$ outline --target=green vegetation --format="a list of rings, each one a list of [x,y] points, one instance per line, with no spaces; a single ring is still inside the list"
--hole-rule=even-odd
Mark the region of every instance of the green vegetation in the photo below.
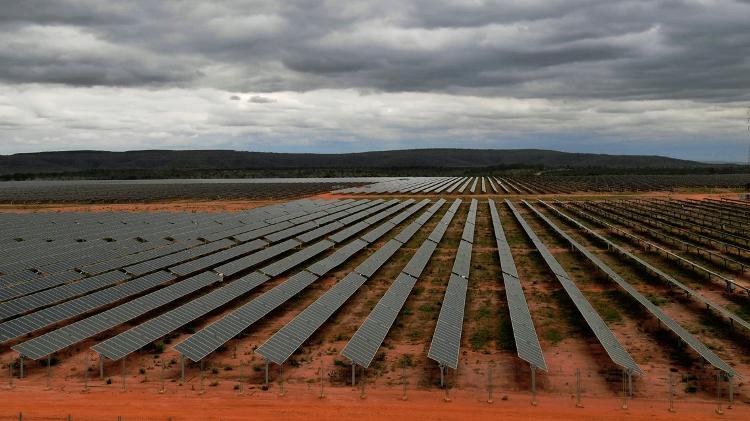
[[[470,343],[473,350],[478,350],[484,348],[489,340],[490,340],[491,336],[490,330],[485,327],[480,327],[471,335],[470,339]]]

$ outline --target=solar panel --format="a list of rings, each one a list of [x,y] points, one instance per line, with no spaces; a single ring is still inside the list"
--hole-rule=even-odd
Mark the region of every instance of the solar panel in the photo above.
[[[365,241],[360,239],[356,239],[340,248],[329,256],[309,266],[307,270],[317,275],[321,276],[348,260],[351,256],[364,249],[369,244]]]
[[[297,240],[290,239],[278,244],[276,244],[249,255],[222,265],[215,268],[214,271],[228,277],[249,269],[270,259],[278,256],[301,245]]]
[[[170,271],[181,276],[185,276],[220,264],[227,261],[252,252],[263,248],[269,244],[263,240],[258,239],[215,253],[169,268]]]
[[[273,243],[296,236],[296,235],[315,228],[319,225],[313,221],[312,221],[297,225],[296,225],[286,229],[268,234],[263,237],[269,242]]]
[[[634,373],[642,374],[641,370],[629,354],[607,326],[600,316],[564,270],[516,209],[510,201],[506,199],[506,204],[511,210],[518,221],[562,286],[603,347],[614,363]]]
[[[396,279],[386,293],[376,305],[365,321],[358,329],[344,348],[341,354],[360,366],[367,368],[371,363],[406,301],[415,284],[417,279],[402,272]]]
[[[516,348],[519,358],[540,369],[547,371],[546,363],[533,322],[512,254],[499,218],[495,203],[492,199],[488,199],[501,266],[502,274]]]
[[[236,240],[242,242],[249,241],[260,238],[266,235],[286,229],[294,225],[288,221],[283,221],[277,223],[258,228],[239,234],[233,236]]]
[[[277,276],[289,270],[311,258],[333,247],[336,244],[328,240],[322,240],[322,241],[306,247],[299,251],[282,259],[272,263],[260,269],[260,271],[272,277]]]
[[[362,221],[358,223],[348,227],[328,237],[332,241],[338,243],[343,242],[347,240],[358,233],[368,228],[370,225],[369,223]]]
[[[98,353],[111,360],[118,360],[162,337],[220,307],[257,287],[271,278],[256,272],[231,282],[206,294],[128,330],[92,347]]]
[[[380,238],[386,233],[395,227],[396,225],[389,221],[387,221],[376,228],[368,232],[361,237],[363,240],[369,243],[372,243],[376,241]]]
[[[303,243],[310,242],[324,236],[329,234],[345,226],[343,224],[337,221],[332,222],[297,236],[296,239]]]
[[[420,247],[412,258],[403,269],[403,272],[408,274],[418,279],[419,277],[429,261],[430,258],[437,247],[437,243],[428,238]]]
[[[202,245],[158,258],[124,268],[129,273],[138,276],[154,271],[162,269],[208,254],[230,247],[236,244],[229,239],[226,239]]]
[[[431,343],[428,353],[428,357],[436,361],[441,365],[457,369],[459,356],[463,322],[465,301],[468,284],[468,280],[454,274],[451,274],[446,290],[443,302]]]
[[[458,247],[452,270],[452,273],[467,279],[469,278],[470,265],[471,261],[472,247],[471,243],[465,241],[461,241]]]
[[[355,269],[356,272],[364,276],[370,278],[404,243],[392,239],[386,243],[357,267]]]

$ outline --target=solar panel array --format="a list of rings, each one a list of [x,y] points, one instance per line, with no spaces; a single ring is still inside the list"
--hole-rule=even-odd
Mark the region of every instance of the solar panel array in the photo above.
[[[642,374],[641,369],[611,331],[598,313],[588,301],[569,276],[517,210],[507,198],[505,202],[513,213],[515,217],[535,246],[550,269],[558,280],[569,297],[613,362],[632,373]]]
[[[661,279],[672,285],[677,287],[693,298],[727,318],[750,330],[750,323],[724,307],[716,303],[673,277],[662,270],[654,266],[615,243],[587,227],[568,215],[563,213],[558,209],[545,202],[540,202],[547,206],[560,216],[596,238],[604,243],[613,250],[633,261],[649,272],[655,274]],[[584,214],[585,217],[594,221],[599,225],[607,227],[615,231],[620,231],[618,228],[589,214]]]
[[[94,347],[97,352],[110,359],[118,360],[180,327],[238,298],[277,275],[270,275],[270,273],[281,273],[299,264],[332,247],[333,243],[327,240],[323,240],[262,268],[261,269],[168,312],[137,326]],[[364,247],[366,242],[359,247],[355,240],[354,246],[348,245],[341,248],[334,254],[316,263],[318,270],[321,263],[331,265],[331,259],[344,263],[340,256],[349,256]],[[269,248],[248,257],[245,262],[252,261],[254,266],[279,254],[264,253]],[[414,200],[396,204],[393,208],[399,209]],[[300,245],[292,239],[280,244],[293,242]],[[279,240],[287,237],[275,237]],[[299,217],[298,222],[304,222]]]
[[[370,256],[366,260],[283,327],[258,348],[256,352],[275,364],[282,364],[360,288],[386,262],[417,232],[410,227],[421,228],[428,219],[437,211],[444,200],[429,209],[419,218],[403,230],[412,233],[408,237],[400,240],[392,239]],[[418,206],[423,207],[430,201],[424,200]],[[409,212],[416,211],[417,205]]]
[[[199,361],[212,352],[297,294],[321,277],[310,270],[320,271],[325,268],[332,268],[331,264],[342,260],[341,256],[351,256],[353,249],[366,247],[367,242],[360,238],[352,241],[357,246],[342,246],[330,256],[289,277],[288,279],[196,333],[175,347],[178,352],[193,361]],[[354,215],[360,218],[370,216],[369,221],[375,221],[380,219],[382,214],[392,213],[388,208],[402,209],[414,201],[401,202],[397,200],[392,200]],[[346,228],[332,235],[318,243],[320,248],[332,248],[334,243],[328,239],[347,230],[346,239],[371,225],[365,219],[366,226],[354,232]],[[279,267],[275,263],[259,270],[265,274],[278,273]],[[341,220],[351,224],[357,220],[350,216]],[[289,261],[302,263],[301,259],[293,259]],[[287,269],[290,262],[282,266]],[[297,253],[306,253],[304,249]],[[357,226],[362,223],[357,223],[352,226]],[[418,204],[413,207],[424,205]]]
[[[0,325],[0,329],[2,341],[6,341],[71,318],[80,316],[103,307],[132,297],[175,280],[175,276],[166,272],[158,271],[102,290],[7,321]],[[23,354],[28,350],[30,357],[37,358],[39,350],[58,350],[101,331],[90,326],[99,326],[105,330],[141,315],[133,311],[133,305],[145,300],[152,305],[163,305],[169,302],[162,299],[166,291],[173,291],[173,287],[187,281],[180,281],[172,286],[156,291],[112,309],[88,318],[41,336],[15,346]],[[312,214],[317,216],[324,212],[341,215],[340,210],[352,206],[353,200],[342,201],[301,201],[254,210],[255,218],[248,219],[248,223],[240,230],[235,223],[233,228],[218,227],[226,236],[255,229],[259,224],[287,220],[301,222],[305,215]],[[242,254],[265,244],[264,242],[251,241],[237,246]],[[108,323],[102,323],[99,319],[102,315],[108,316],[110,312],[118,309],[126,309],[115,318],[110,318]],[[270,259],[285,251],[276,249],[273,253],[265,252],[274,246],[257,251]],[[231,256],[230,249],[214,253],[223,258]],[[211,255],[188,262],[207,263]],[[219,279],[215,273],[207,273],[213,279]],[[146,305],[144,309],[150,311],[154,309]],[[60,335],[68,339],[60,341]],[[161,268],[164,264],[151,266]],[[275,229],[283,229],[277,225]],[[203,287],[211,284],[206,282]],[[194,277],[200,280],[206,278]],[[173,298],[182,296],[177,294]],[[192,293],[196,291],[188,289]],[[112,325],[112,321],[118,322]]]
[[[592,263],[652,314],[691,348],[712,365],[730,376],[736,376],[735,370],[712,351],[697,338],[678,323],[666,314],[659,308],[589,250],[576,241],[535,208],[529,202],[524,203],[531,209],[561,237],[565,239],[568,243],[582,254]]]
[[[436,361],[441,365],[456,369],[458,365],[466,296],[469,278],[473,236],[475,228],[477,207],[478,203],[476,199],[472,199],[461,241],[458,248],[449,280],[428,353],[428,357]]]
[[[494,232],[497,245],[505,291],[516,348],[519,358],[540,369],[547,370],[546,363],[533,322],[516,266],[500,220],[494,200],[489,199],[489,205]]]

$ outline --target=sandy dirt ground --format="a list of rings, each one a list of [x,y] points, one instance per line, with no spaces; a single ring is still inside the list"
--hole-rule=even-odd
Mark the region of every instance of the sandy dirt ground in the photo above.
[[[133,384],[130,378],[125,392],[117,381],[107,386],[96,381],[85,393],[80,387],[54,385],[51,391],[40,385],[17,384],[13,390],[7,389],[0,390],[0,420],[18,419],[18,412],[23,412],[25,420],[64,418],[69,414],[72,420],[115,420],[119,415],[125,420],[241,420],[264,419],[303,420],[371,420],[394,419],[441,420],[676,420],[682,421],[716,419],[743,420],[750,419],[750,406],[736,403],[732,409],[722,406],[723,415],[718,415],[714,402],[674,401],[675,413],[668,412],[668,402],[645,399],[630,400],[625,410],[620,399],[582,397],[583,408],[577,408],[572,397],[541,394],[537,397],[538,406],[531,406],[529,394],[507,394],[498,390],[493,393],[493,403],[487,403],[489,394],[451,390],[448,403],[442,390],[407,390],[407,400],[402,400],[402,390],[398,387],[387,390],[366,390],[364,399],[359,391],[348,387],[324,388],[324,398],[320,398],[319,385],[286,385],[284,396],[280,396],[280,388],[276,385],[266,391],[248,387],[241,391],[210,388],[202,394],[195,384],[179,386],[169,382],[164,393],[159,393],[159,382]]]

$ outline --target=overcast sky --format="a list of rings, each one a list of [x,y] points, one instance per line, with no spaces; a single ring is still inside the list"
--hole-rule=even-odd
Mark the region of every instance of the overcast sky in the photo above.
[[[223,149],[274,151],[340,152],[424,147],[547,148],[569,151],[658,154],[701,160],[747,160],[749,136],[745,115],[750,102],[750,1],[594,1],[586,0],[442,1],[315,1],[194,1],[0,0],[0,154],[46,150]]]

